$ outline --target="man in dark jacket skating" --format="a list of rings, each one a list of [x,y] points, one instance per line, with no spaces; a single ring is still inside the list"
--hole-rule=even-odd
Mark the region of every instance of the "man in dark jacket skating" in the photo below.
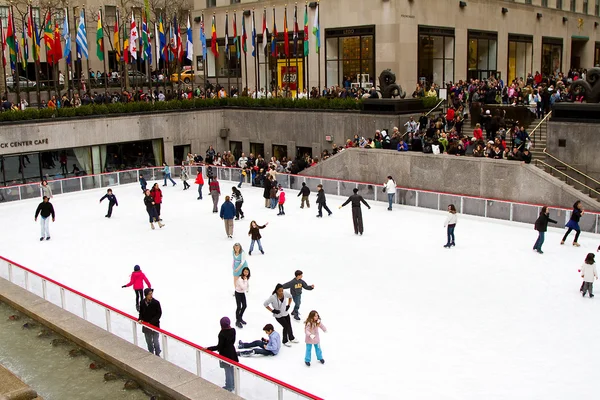
[[[100,199],[100,204],[104,199],[108,199],[109,202],[108,211],[105,217],[110,218],[112,214],[112,210],[115,205],[118,206],[117,197],[113,194],[112,189],[108,189],[106,194]]]
[[[49,201],[49,197],[45,196],[43,198],[43,202],[39,204],[36,210],[34,219],[36,222],[38,217],[41,213],[41,234],[40,241],[46,240],[50,240],[49,225],[49,217],[52,216],[52,221],[55,222],[55,212],[53,206]]]
[[[153,289],[147,287],[144,291],[145,299],[141,302],[138,323],[144,322],[157,328],[160,328],[160,319],[162,314],[162,310],[159,301],[153,298]],[[149,352],[159,356],[161,352],[159,337],[159,333],[145,326],[141,330],[144,333]]]
[[[360,204],[361,202],[370,209],[371,208],[361,195],[358,195],[358,189],[354,187],[353,192],[354,194],[349,197],[346,202],[339,206],[340,209],[350,203],[352,203],[352,214],[355,234],[363,235],[363,224],[361,206]]]
[[[542,247],[545,238],[545,234],[547,230],[548,223],[550,222],[556,224],[557,222],[549,217],[549,212],[547,206],[543,206],[541,210],[538,218],[535,222],[534,228],[539,232],[538,237],[534,245],[533,250],[536,250],[538,253],[543,254]]]
[[[310,189],[307,187],[305,182],[302,182],[302,187],[299,192],[298,197],[302,196],[301,201],[301,207],[299,208],[304,208],[304,204],[306,203],[307,208],[310,208],[309,197],[310,193]]]
[[[318,188],[317,197],[316,203],[318,204],[318,213],[317,217],[320,218],[322,217],[322,211],[323,207],[327,212],[330,217],[332,213],[326,204],[326,200],[324,191],[323,187],[320,183],[317,187]]]

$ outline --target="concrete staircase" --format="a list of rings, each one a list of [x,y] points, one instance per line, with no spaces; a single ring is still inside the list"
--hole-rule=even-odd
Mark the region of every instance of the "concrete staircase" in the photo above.
[[[530,135],[533,141],[533,145],[530,149],[532,156],[532,161],[537,159],[544,161],[545,157],[543,151],[546,147],[547,143],[547,123],[545,122],[540,125],[535,131],[533,131],[536,126],[541,122],[541,119],[536,119],[527,127],[527,131]]]

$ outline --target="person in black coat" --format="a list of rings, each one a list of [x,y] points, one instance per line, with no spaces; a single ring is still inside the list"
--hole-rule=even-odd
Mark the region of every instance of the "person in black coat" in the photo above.
[[[144,291],[145,299],[141,302],[139,314],[138,323],[144,322],[157,328],[160,328],[160,319],[162,315],[162,310],[159,301],[153,298],[153,289],[147,287]],[[144,326],[141,331],[144,333],[149,352],[159,356],[161,352],[159,336],[159,332],[153,330],[145,326]]]
[[[221,330],[218,335],[218,345],[207,347],[207,350],[219,352],[220,355],[233,361],[237,362],[239,361],[236,349],[235,350],[236,330],[230,326],[230,320],[227,316],[220,319]],[[223,388],[231,392],[235,391],[234,370],[233,366],[220,360],[220,367],[225,370],[225,385]]]
[[[149,220],[152,229],[155,229],[154,222],[157,222],[160,228],[161,228],[165,225],[160,222],[155,205],[154,199],[151,195],[149,190],[147,189],[145,193],[144,202],[147,212],[149,216]]]
[[[340,209],[346,205],[352,202],[352,214],[355,234],[363,235],[363,224],[361,206],[360,204],[361,202],[370,209],[370,206],[364,199],[361,195],[358,195],[358,189],[354,187],[353,192],[354,194],[349,197],[346,202],[339,206]]]
[[[536,250],[538,253],[543,254],[542,248],[545,238],[545,232],[547,231],[547,227],[549,222],[556,224],[557,222],[549,217],[549,211],[545,205],[542,209],[538,218],[535,222],[535,228],[538,232],[538,237],[534,245],[533,250]]]
[[[301,201],[301,207],[299,208],[304,208],[304,204],[306,203],[307,208],[310,208],[309,197],[310,193],[310,189],[307,187],[305,182],[302,182],[302,186],[298,194],[298,197],[302,196]]]
[[[113,194],[112,189],[108,189],[106,195],[104,195],[100,200],[100,204],[104,199],[108,199],[109,201],[108,211],[105,217],[110,218],[112,214],[112,210],[115,205],[118,206],[117,197]]]
[[[272,185],[272,177],[268,174],[268,178],[264,180],[264,187],[263,196],[265,200],[265,208],[270,208],[270,193]]]
[[[49,217],[52,216],[52,221],[55,222],[55,212],[53,206],[49,201],[49,197],[44,195],[43,200],[38,206],[36,210],[34,219],[36,222],[38,217],[41,213],[41,234],[40,241],[46,240],[50,240],[49,225]]]
[[[316,203],[318,204],[318,213],[317,217],[320,218],[322,217],[322,210],[323,208],[327,211],[329,216],[333,215],[332,214],[332,213],[326,204],[326,200],[324,191],[323,187],[320,183],[317,187],[318,188],[317,197]]]

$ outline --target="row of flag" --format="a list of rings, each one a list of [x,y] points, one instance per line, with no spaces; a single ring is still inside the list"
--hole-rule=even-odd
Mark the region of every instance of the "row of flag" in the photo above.
[[[9,7],[7,26],[5,31],[0,18],[0,31],[2,35],[2,65],[7,66],[6,53],[7,47],[11,69],[15,70],[20,62],[25,69],[29,58],[29,40],[33,45],[33,59],[37,64],[40,60],[41,39],[44,39],[47,61],[50,65],[58,63],[62,58],[66,59],[67,64],[71,64],[71,36],[69,28],[68,10],[64,9],[62,35],[58,23],[52,23],[52,15],[48,9],[43,25],[39,31],[33,15],[32,7],[28,7],[27,18],[23,20],[22,38],[18,38],[15,28],[12,7]],[[140,32],[132,10],[128,36],[126,30],[120,31],[118,10],[115,20],[113,35],[113,47],[118,59],[128,63],[138,59],[138,51],[142,60],[147,60],[152,63],[152,46],[148,20],[150,13],[148,0],[144,0]],[[161,15],[154,25],[155,55],[164,61],[182,61],[184,52],[189,60],[193,60],[193,37],[189,14],[187,19],[186,42],[182,43],[180,27],[175,16],[167,31]],[[254,12],[252,12],[252,27],[251,32],[252,56],[257,57],[259,46],[266,55],[269,34],[271,38],[270,53],[277,58],[277,38],[276,13],[273,7],[273,28],[270,32],[267,20],[267,10],[263,10],[262,23],[262,44],[258,44]],[[245,18],[241,20],[242,35],[238,37],[237,24],[237,16],[234,12],[232,25],[233,37],[229,37],[229,13],[225,17],[225,55],[230,60],[230,38],[239,60],[242,51],[246,55],[248,37]],[[84,9],[82,9],[78,20],[75,43],[77,58],[89,58],[88,43]],[[97,12],[96,55],[100,61],[104,61],[104,29],[101,10]],[[303,38],[304,42],[303,55],[309,56],[309,25],[308,8],[305,4]],[[321,46],[320,39],[319,10],[317,5],[312,30],[315,40],[315,50],[318,55]],[[213,14],[211,29],[211,51],[215,57],[219,57],[219,47],[217,37],[216,18]],[[283,21],[284,52],[287,58],[291,57],[286,6]],[[204,14],[200,20],[200,39],[204,60],[207,55],[207,36],[205,31]],[[297,5],[294,12],[292,41],[295,48],[298,44],[299,34],[299,27],[297,15]],[[121,35],[123,36],[123,45],[121,48]]]

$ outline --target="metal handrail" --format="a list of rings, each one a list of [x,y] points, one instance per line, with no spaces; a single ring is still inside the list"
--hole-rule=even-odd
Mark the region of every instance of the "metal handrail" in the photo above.
[[[573,167],[563,161],[552,155],[546,151],[546,148],[544,148],[543,153],[562,164],[563,165],[569,169],[570,169],[581,175],[586,178],[600,186],[600,182],[584,173]]]
[[[569,179],[584,187],[599,196],[600,196],[600,192],[574,178],[552,166],[543,161],[536,159],[535,161],[536,165],[539,163],[546,167],[551,169],[551,170],[555,171],[564,176],[567,180]]]
[[[445,100],[443,99],[441,99],[430,111],[425,114],[427,116],[428,116],[442,104]]]
[[[549,117],[551,116],[552,112],[551,110],[549,113],[545,115],[543,119],[536,125],[530,133],[530,136],[534,137],[535,140],[535,136],[534,134],[537,129],[545,122],[546,122]]]

